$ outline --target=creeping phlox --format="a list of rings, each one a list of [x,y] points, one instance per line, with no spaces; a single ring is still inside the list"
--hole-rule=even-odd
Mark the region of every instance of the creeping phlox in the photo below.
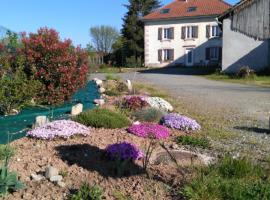
[[[108,155],[111,159],[132,160],[130,161],[133,161],[138,160],[144,157],[144,153],[135,145],[131,143],[125,142],[122,143],[121,143],[114,144],[107,146],[105,150]]]
[[[135,124],[129,127],[128,130],[131,133],[139,137],[144,137],[144,138],[152,136],[153,137],[157,139],[163,139],[169,137],[170,133],[168,129],[164,126],[158,124],[152,123],[144,123],[140,124]]]
[[[162,120],[163,125],[165,125],[170,128],[177,129],[184,131],[193,131],[200,130],[201,128],[201,126],[194,120],[185,116],[175,113],[170,113],[172,114],[168,114],[163,117]]]
[[[89,128],[83,125],[73,121],[69,120],[59,120],[44,125],[27,132],[27,136],[35,138],[47,140],[51,140],[57,138],[57,137],[62,138],[68,138],[74,135],[81,135],[85,136],[89,134],[90,130]]]

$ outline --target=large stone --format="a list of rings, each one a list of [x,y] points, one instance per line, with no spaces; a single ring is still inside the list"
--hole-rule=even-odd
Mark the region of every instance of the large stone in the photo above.
[[[44,125],[48,123],[49,123],[49,119],[45,116],[37,116],[36,118],[35,125],[34,123],[33,128],[36,128]]]
[[[58,182],[62,181],[63,177],[61,175],[58,175],[50,177],[50,181],[53,182]]]
[[[126,80],[126,83],[129,93],[132,93],[133,92],[133,88],[132,84],[130,80]]]
[[[58,176],[59,174],[59,170],[57,168],[50,166],[46,168],[45,172],[45,176],[48,180],[49,179],[54,176]]]
[[[97,78],[95,78],[93,79],[95,83],[97,86],[101,86],[103,83],[103,81]]]
[[[78,104],[72,107],[71,111],[71,115],[75,116],[78,115],[83,112],[83,104],[79,103],[81,104]]]
[[[106,89],[102,87],[100,88],[99,89],[99,93],[102,93],[100,94],[105,93]]]

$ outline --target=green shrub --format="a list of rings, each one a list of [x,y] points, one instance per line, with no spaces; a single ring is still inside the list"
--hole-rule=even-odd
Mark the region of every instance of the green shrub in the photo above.
[[[267,170],[256,164],[254,164],[246,158],[234,159],[229,156],[224,156],[226,157],[217,164],[208,167],[199,171],[197,176],[184,188],[184,193],[187,198],[191,200],[217,200],[215,199],[224,200],[270,200],[270,176]]]
[[[254,79],[256,75],[253,69],[252,71],[248,66],[243,66],[245,67],[241,67],[238,72],[237,75],[238,78],[249,79]]]
[[[210,146],[209,142],[207,138],[197,138],[187,135],[182,135],[184,136],[179,136],[176,138],[176,142],[179,144],[184,145],[189,145],[195,147],[208,148]]]
[[[120,113],[114,112],[107,109],[95,108],[97,109],[90,110],[86,112],[84,112],[74,118],[74,120],[87,126],[89,126],[97,128],[113,128],[111,129],[127,127],[130,123],[127,117]]]
[[[143,122],[159,122],[162,117],[163,117],[164,113],[161,111],[157,109],[153,108],[145,108],[147,109],[140,110],[134,113],[133,116],[134,116],[136,120]]]
[[[103,195],[103,193],[102,189],[98,186],[91,186],[87,183],[83,183],[79,190],[74,194],[72,195],[70,199],[73,200],[101,200]]]

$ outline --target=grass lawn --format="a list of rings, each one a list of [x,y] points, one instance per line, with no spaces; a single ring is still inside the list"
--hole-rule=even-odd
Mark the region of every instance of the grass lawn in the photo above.
[[[222,74],[209,74],[211,75],[207,75],[203,76],[205,77],[212,80],[221,81],[236,83],[244,84],[255,85],[259,86],[270,87],[270,76],[263,76],[261,75],[253,77],[255,78],[245,79],[241,79],[234,76]]]

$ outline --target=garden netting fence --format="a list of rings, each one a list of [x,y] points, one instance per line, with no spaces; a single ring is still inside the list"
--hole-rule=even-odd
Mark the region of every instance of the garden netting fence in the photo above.
[[[24,137],[28,129],[30,129],[35,122],[35,118],[38,116],[47,116],[49,119],[54,120],[61,119],[65,119],[69,118],[71,109],[75,104],[82,103],[85,110],[90,109],[94,107],[93,100],[100,97],[99,96],[98,90],[94,82],[90,81],[85,87],[81,89],[75,94],[70,102],[67,102],[60,106],[52,107],[54,106],[43,106],[27,108],[23,109],[18,115],[8,116],[0,116],[0,144],[5,144],[11,141]]]

